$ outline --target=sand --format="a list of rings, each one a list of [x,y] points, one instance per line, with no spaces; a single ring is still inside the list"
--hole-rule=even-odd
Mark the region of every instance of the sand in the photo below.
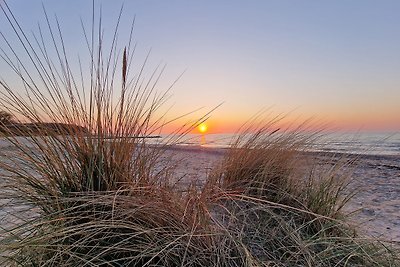
[[[350,186],[358,190],[358,194],[349,202],[348,210],[354,210],[358,211],[353,216],[353,220],[361,225],[361,229],[370,235],[381,238],[400,242],[400,156],[362,156],[359,161],[353,175],[353,180]]]
[[[358,225],[361,232],[371,236],[400,243],[400,156],[366,156],[358,156],[357,164],[352,171],[352,180],[349,187],[349,191],[358,190],[358,194],[349,202],[345,212],[353,212],[351,216],[351,222]],[[176,146],[167,150],[164,156],[164,160],[171,160],[176,163],[175,175],[179,181],[187,184],[192,183],[200,185],[204,182],[208,174],[211,170],[223,157],[226,150],[224,149],[209,148],[197,146]],[[10,211],[6,209],[7,203],[7,199],[1,199],[0,204],[0,222],[3,226],[7,221],[7,215]],[[321,155],[314,153],[315,156],[321,160],[332,155],[327,154]],[[8,147],[2,144],[2,149]]]
[[[341,170],[346,174],[351,174],[351,181],[348,188],[349,192],[357,191],[357,193],[350,201],[345,209],[345,212],[351,213],[351,223],[356,225],[362,234],[385,240],[395,241],[400,243],[400,156],[385,156],[357,155],[355,165],[350,168]],[[217,162],[222,159],[225,152],[225,149],[216,149],[197,146],[189,146],[185,147],[176,147],[167,151],[167,158],[173,156],[177,163],[176,173],[178,177],[183,177],[185,182],[194,182],[200,184],[204,181],[206,176]],[[343,155],[312,153],[317,159],[322,161],[327,158],[337,157],[338,159],[343,157]]]

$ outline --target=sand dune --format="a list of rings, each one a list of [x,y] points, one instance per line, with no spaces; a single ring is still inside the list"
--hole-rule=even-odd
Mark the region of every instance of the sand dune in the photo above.
[[[346,208],[346,212],[352,212],[352,223],[360,225],[360,230],[369,235],[387,240],[400,241],[400,156],[381,156],[363,155],[357,157],[356,164],[349,170],[343,170],[343,172],[350,172],[352,180],[349,186],[349,191],[356,190],[357,194],[351,200]],[[176,174],[186,183],[193,182],[198,184],[202,182],[213,167],[222,158],[225,151],[224,149],[208,148],[197,146],[187,146],[185,147],[175,147],[167,151],[167,158],[173,157],[177,164]],[[314,152],[314,156],[318,157],[321,162],[326,158],[330,158],[334,155],[329,153],[323,154]],[[338,159],[343,155],[335,155]]]

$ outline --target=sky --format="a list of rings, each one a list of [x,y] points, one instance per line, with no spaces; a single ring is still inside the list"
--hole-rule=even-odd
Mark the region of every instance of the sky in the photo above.
[[[151,48],[150,59],[148,65],[150,70],[160,63],[168,65],[158,89],[166,89],[180,74],[184,73],[172,90],[169,102],[171,117],[201,108],[200,112],[205,113],[222,103],[213,113],[209,121],[208,130],[217,133],[234,131],[237,127],[262,109],[272,110],[278,114],[288,114],[294,118],[314,118],[332,128],[340,130],[400,131],[400,1],[380,0],[297,1],[291,0],[214,1],[210,0],[198,1],[165,1],[159,0],[115,1],[95,1],[97,7],[102,6],[105,35],[111,36],[120,8],[124,5],[120,31],[121,40],[129,34],[131,20],[135,17],[134,39],[137,44],[137,56],[139,63]],[[25,30],[35,30],[37,22],[44,23],[42,3],[50,15],[57,13],[70,54],[75,55],[86,51],[80,18],[86,23],[90,22],[92,1],[75,0],[65,1],[39,0],[16,0],[7,2]],[[0,25],[6,25],[4,16],[0,13]],[[8,35],[10,29],[1,26],[1,31]],[[0,73],[8,73],[0,63]]]

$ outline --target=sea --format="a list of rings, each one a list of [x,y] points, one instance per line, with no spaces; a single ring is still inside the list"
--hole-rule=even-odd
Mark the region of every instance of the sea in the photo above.
[[[337,132],[333,133],[320,133],[316,139],[313,134],[313,145],[308,147],[311,152],[325,152],[345,154],[369,155],[378,156],[394,156],[399,159],[400,155],[400,132],[390,133],[373,133],[369,132],[347,133],[340,133]],[[193,148],[227,148],[239,137],[235,134],[187,134],[176,140],[175,136],[172,138],[174,144],[181,146],[190,146]],[[161,139],[157,138],[153,139],[149,139],[149,143],[157,144],[160,143],[170,143],[171,137],[170,135],[161,135]],[[4,149],[11,144],[5,138],[0,138],[0,149]],[[18,139],[26,139],[23,137],[18,137]]]
[[[315,152],[325,152],[338,153],[383,156],[400,156],[400,132],[390,133],[373,133],[369,132],[345,133],[323,133],[315,140],[313,146],[309,149]],[[237,137],[235,134],[187,134],[179,140],[178,144],[184,146],[195,146],[215,148],[228,148]]]

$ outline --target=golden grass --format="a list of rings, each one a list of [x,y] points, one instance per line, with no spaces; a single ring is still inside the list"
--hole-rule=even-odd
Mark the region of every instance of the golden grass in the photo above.
[[[8,220],[0,235],[1,266],[378,266],[399,266],[398,254],[383,243],[359,237],[345,221],[341,209],[348,199],[346,189],[347,180],[340,179],[340,163],[334,162],[332,168],[319,170],[318,162],[304,154],[317,135],[305,135],[302,127],[291,132],[275,129],[279,117],[259,125],[250,123],[229,150],[222,161],[211,173],[203,186],[182,188],[173,183],[173,164],[161,160],[163,151],[183,135],[171,135],[166,144],[150,145],[144,137],[156,133],[164,126],[164,116],[157,113],[166,100],[166,93],[158,94],[155,90],[160,73],[156,70],[145,80],[143,66],[134,77],[130,79],[130,69],[132,57],[131,35],[126,48],[119,50],[116,43],[119,20],[107,52],[103,41],[101,20],[97,26],[93,18],[90,34],[85,34],[90,58],[90,77],[74,76],[70,67],[58,20],[54,28],[46,14],[48,33],[55,42],[45,47],[41,31],[34,43],[30,41],[5,3],[0,6],[25,48],[24,55],[15,53],[11,44],[7,48],[15,60],[3,49],[2,57],[21,80],[26,90],[26,95],[19,95],[2,79],[0,95],[1,107],[20,121],[35,123],[49,122],[79,125],[66,135],[46,132],[25,137],[7,136],[8,150],[1,152],[0,170],[2,177],[1,201],[4,216],[2,220]],[[208,115],[180,129],[184,133],[205,119]],[[121,82],[117,82],[115,77],[121,68]],[[54,61],[50,57],[51,52],[57,55]]]

